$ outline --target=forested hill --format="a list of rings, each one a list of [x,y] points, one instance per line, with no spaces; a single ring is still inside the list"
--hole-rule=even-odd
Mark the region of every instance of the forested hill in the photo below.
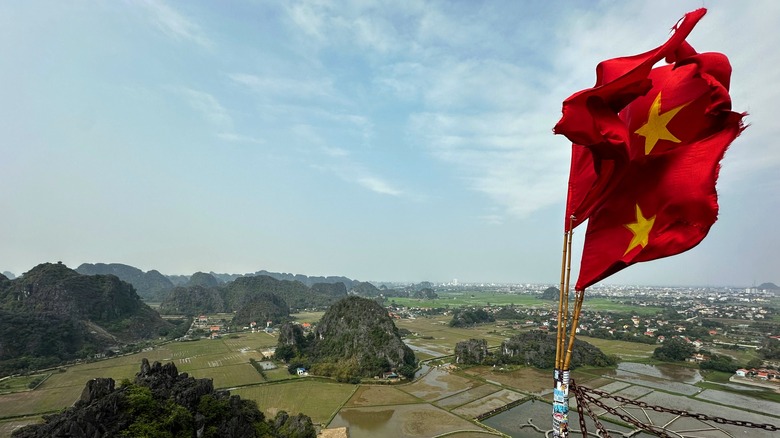
[[[283,273],[271,272],[264,270],[256,271],[253,276],[268,276],[278,280],[297,281],[302,283],[305,285],[310,287],[318,283],[325,283],[330,284],[339,283],[343,283],[348,290],[352,289],[353,284],[357,281],[341,276],[310,276],[299,274]]]
[[[316,284],[334,284],[343,283],[349,291],[357,281],[343,276],[309,276],[301,274],[283,273],[264,270],[260,270],[253,273],[241,274],[232,274],[211,272],[208,273],[221,283],[229,283],[239,278],[246,277],[268,276],[278,280],[296,281],[310,287]],[[187,276],[175,275],[169,275],[168,278],[172,280],[175,285],[185,285],[188,280]]]
[[[152,270],[145,272],[132,266],[116,263],[105,264],[101,263],[92,264],[88,263],[84,263],[75,269],[78,273],[86,275],[114,275],[120,279],[133,285],[136,291],[141,298],[148,301],[158,301],[162,299],[174,285],[168,278],[156,270]]]
[[[195,315],[201,313],[230,312],[238,312],[251,303],[256,310],[260,301],[265,297],[269,300],[274,296],[282,299],[291,312],[309,308],[325,308],[348,294],[344,283],[318,283],[309,287],[299,281],[279,280],[265,275],[253,277],[240,277],[229,283],[216,286],[195,285],[191,286],[181,286],[174,288],[160,306],[161,313]],[[273,308],[274,312],[284,310],[276,303],[271,307],[265,307],[269,311]],[[279,320],[279,318],[269,315],[272,320]]]
[[[299,365],[310,367],[314,374],[332,376],[341,381],[358,381],[362,377],[371,377],[379,375],[387,371],[394,370],[403,375],[410,376],[414,374],[416,360],[413,351],[402,342],[398,330],[384,308],[373,300],[354,296],[350,296],[338,301],[327,310],[318,324],[316,331],[312,336],[305,336],[300,326],[293,324],[285,324],[281,328],[275,357],[291,362],[291,366]]]
[[[0,375],[6,371],[39,367],[103,352],[105,348],[145,338],[152,338],[167,334],[172,328],[171,324],[161,319],[159,314],[142,302],[131,285],[112,275],[82,275],[62,264],[45,263],[37,266],[14,280],[0,277]]]
[[[310,288],[318,284],[343,285],[349,291],[356,287],[363,288],[368,285],[374,289],[373,285],[355,280],[342,276],[310,276],[299,274],[272,272],[265,270],[261,270],[248,274],[232,274],[209,272],[210,273],[198,272],[191,275],[164,275],[155,270],[145,272],[135,267],[119,263],[84,263],[75,270],[80,273],[87,275],[115,275],[120,279],[133,285],[141,298],[148,301],[162,301],[174,287],[179,286],[185,287],[194,286],[214,287],[232,282],[241,278],[266,276],[280,281],[297,282]],[[358,295],[367,295],[356,291]]]

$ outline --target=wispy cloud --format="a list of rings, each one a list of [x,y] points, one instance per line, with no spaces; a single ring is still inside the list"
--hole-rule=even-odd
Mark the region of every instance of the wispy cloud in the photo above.
[[[386,195],[397,196],[401,196],[404,192],[394,187],[388,182],[381,179],[375,176],[367,175],[363,175],[355,178],[355,182],[368,189],[377,193]]]
[[[322,78],[315,79],[274,76],[264,76],[242,73],[228,74],[230,79],[237,83],[245,86],[257,93],[266,96],[282,97],[286,99],[299,98],[311,99],[317,97],[334,97],[335,93],[333,89],[333,84],[326,79]]]
[[[214,44],[205,34],[201,27],[166,4],[157,0],[142,0],[138,4],[142,6],[147,12],[151,20],[158,29],[170,37],[180,41],[184,40],[193,42],[198,45],[208,49],[212,48]]]
[[[485,215],[479,216],[479,219],[484,223],[490,225],[502,225],[504,222],[504,218],[502,215],[494,214],[489,214]]]
[[[390,7],[379,2],[366,1],[347,3],[336,3],[304,0],[289,3],[286,9],[291,23],[296,30],[295,34],[299,34],[305,37],[306,42],[324,46],[346,44],[379,53],[396,52],[403,49],[405,45],[399,38],[403,38],[403,33],[398,28],[397,23],[403,23],[409,8],[417,9],[415,5],[406,5],[407,9],[394,6]]]
[[[227,111],[214,96],[209,93],[185,87],[180,87],[175,90],[185,97],[190,106],[196,110],[210,123],[216,127],[224,129],[232,130],[233,126],[233,121]]]
[[[237,133],[234,128],[234,122],[228,111],[212,94],[202,91],[186,87],[173,87],[172,89],[180,95],[184,97],[188,104],[195,110],[211,125],[217,137],[223,140],[231,142],[261,144],[266,143],[261,139]]]
[[[427,77],[421,81],[431,84],[420,91],[427,111],[411,114],[410,129],[414,138],[418,138],[433,157],[457,168],[465,184],[471,189],[486,195],[512,217],[525,217],[560,200],[564,184],[568,153],[566,142],[554,137],[549,130],[560,111],[559,104],[550,103],[548,84],[539,72],[532,72],[520,66],[494,60],[479,62],[467,60],[442,64],[439,68],[427,67]]]
[[[215,135],[219,138],[227,141],[241,143],[264,144],[265,142],[264,140],[255,138],[250,136],[242,135],[230,132],[222,132]]]
[[[345,157],[350,155],[349,151],[345,149],[336,147],[323,146],[322,151],[327,155],[333,157]]]

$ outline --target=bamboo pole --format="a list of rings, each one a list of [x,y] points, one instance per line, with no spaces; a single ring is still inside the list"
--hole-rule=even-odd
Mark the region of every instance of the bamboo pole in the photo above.
[[[584,296],[584,290],[580,291],[575,291],[575,305],[572,318],[571,330],[566,356],[563,365],[562,369],[568,370],[571,362],[572,350],[575,338],[577,325],[581,310]]]
[[[569,321],[569,306],[570,284],[571,262],[571,249],[573,237],[573,230],[570,225],[570,229],[567,244],[567,252],[566,271],[563,298],[564,296],[563,309],[564,320],[563,327],[563,333],[561,336],[561,352],[565,351],[566,346],[565,342],[567,329]],[[560,364],[562,370],[566,370],[564,358],[564,354],[562,352]]]
[[[556,358],[554,374],[553,403],[552,423],[553,429],[553,438],[568,438],[568,395],[569,373],[565,359],[565,351],[566,329],[568,322],[568,304],[571,269],[571,251],[574,216],[570,216],[568,229],[564,235],[563,251],[561,266],[561,277],[558,312],[556,346]],[[573,320],[575,328],[577,320]]]
[[[556,348],[555,368],[560,369],[563,362],[563,347],[562,340],[565,336],[563,325],[562,315],[563,311],[564,290],[567,254],[569,235],[571,231],[569,230],[564,233],[562,253],[560,283],[558,307],[557,317]]]

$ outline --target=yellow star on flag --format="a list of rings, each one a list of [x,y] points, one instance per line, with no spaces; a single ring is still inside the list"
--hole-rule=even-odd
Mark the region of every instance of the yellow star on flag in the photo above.
[[[635,131],[636,134],[645,137],[645,155],[649,154],[659,140],[667,140],[677,143],[681,141],[677,138],[668,130],[667,125],[671,120],[687,103],[672,109],[662,114],[660,113],[661,105],[661,93],[659,92],[649,109],[648,119],[645,124]]]
[[[649,218],[645,218],[638,204],[636,206],[636,222],[623,225],[634,234],[628,246],[627,250],[624,252],[624,256],[637,246],[645,247],[648,243],[649,238],[649,234],[654,224],[656,216]]]

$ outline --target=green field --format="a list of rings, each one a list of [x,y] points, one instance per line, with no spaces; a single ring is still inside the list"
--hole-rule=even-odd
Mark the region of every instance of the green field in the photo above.
[[[15,377],[10,377],[0,380],[0,395],[10,393],[30,390],[30,384],[37,385],[41,384],[36,382],[41,382],[48,378],[52,373],[45,373],[43,374],[39,374]]]
[[[579,336],[576,338],[585,341],[601,349],[606,355],[619,355],[623,360],[634,361],[640,361],[651,357],[658,345],[650,344],[646,344],[630,342],[619,340],[611,340],[587,337],[588,336]]]
[[[453,354],[455,345],[457,342],[475,338],[486,339],[489,347],[497,347],[505,339],[519,332],[499,323],[486,324],[470,328],[459,328],[449,327],[450,316],[437,315],[437,316],[398,320],[394,321],[398,327],[411,331],[413,335],[405,339],[405,342],[423,349],[414,353],[423,360],[433,357]]]
[[[140,353],[67,367],[64,372],[54,371],[37,389],[30,391],[25,388],[33,376],[1,381],[17,392],[0,395],[0,424],[0,437],[26,420],[11,418],[53,412],[69,406],[79,398],[87,380],[97,377],[112,377],[119,383],[123,378],[132,379],[138,371],[143,357],[151,361],[173,362],[181,372],[188,372],[192,377],[213,379],[215,388],[230,389],[231,393],[256,401],[269,418],[283,409],[292,415],[302,412],[310,416],[315,423],[327,424],[346,403],[352,406],[391,406],[424,403],[431,391],[440,393],[439,397],[466,389],[486,386],[509,389],[527,394],[544,394],[551,382],[551,371],[522,367],[493,368],[489,367],[474,367],[452,372],[447,380],[434,380],[391,387],[343,384],[324,379],[292,377],[282,363],[278,369],[266,371],[267,381],[249,364],[250,359],[261,360],[260,350],[277,345],[277,337],[264,333],[249,333],[244,332],[217,339],[167,343]],[[451,355],[457,342],[473,338],[486,339],[490,348],[497,347],[505,339],[523,331],[501,320],[471,328],[449,328],[450,316],[439,315],[412,319],[395,320],[397,327],[407,329],[413,334],[404,340],[414,347],[417,359],[441,358],[441,363],[452,362]],[[578,337],[600,348],[607,354],[616,354],[629,361],[647,362],[656,346],[622,341]],[[501,304],[501,298],[513,299],[512,304],[552,306],[552,302],[545,302],[521,295],[483,293],[472,298],[481,304]],[[608,383],[608,370],[582,368],[575,371],[578,380],[595,386]],[[707,374],[700,387],[717,389],[729,380],[726,374]],[[592,300],[592,305],[635,313],[642,312],[603,300]],[[321,319],[322,311],[295,315],[300,322],[313,322]],[[725,350],[723,352],[744,358],[756,353]],[[464,303],[469,300],[461,296],[446,299]],[[481,391],[473,389],[475,398]],[[639,308],[644,311],[656,311],[648,308]],[[450,400],[454,406],[459,399]],[[468,394],[459,396],[466,400]],[[445,391],[442,385],[451,388]]]
[[[557,301],[543,300],[533,295],[526,294],[475,291],[471,292],[455,293],[448,292],[440,293],[438,299],[430,300],[396,297],[390,297],[385,301],[386,305],[394,304],[413,308],[454,308],[468,306],[503,306],[512,305],[520,307],[541,308],[553,309],[557,307]],[[583,305],[583,311],[604,311],[647,316],[654,315],[664,310],[658,307],[642,306],[635,306],[618,303],[607,298],[586,298]]]
[[[35,391],[24,391],[0,395],[0,418],[47,413],[72,405],[80,396],[86,382],[97,377],[111,377],[118,383],[125,379],[132,379],[139,370],[142,359],[146,358],[151,362],[173,362],[180,372],[187,372],[195,378],[212,378],[216,388],[225,388],[259,383],[264,380],[249,363],[250,357],[260,361],[262,355],[255,349],[276,345],[276,338],[265,333],[243,333],[237,338],[206,339],[188,342],[171,342],[140,353],[61,368],[64,372],[54,371]],[[288,378],[289,374],[284,370],[270,372],[269,376]],[[13,379],[14,388],[25,384],[26,378]]]
[[[634,306],[618,303],[606,298],[588,298],[587,295],[583,301],[583,311],[603,311],[619,313],[630,313],[634,315],[645,316],[650,316],[655,315],[666,309],[658,307],[646,306]]]
[[[301,312],[299,313],[291,314],[291,317],[297,322],[304,323],[306,322],[311,323],[319,321],[324,313],[325,312]]]
[[[330,419],[353,394],[359,385],[343,384],[311,378],[297,378],[286,382],[240,388],[230,392],[243,398],[255,400],[267,417],[273,418],[277,412],[284,410],[293,415],[299,412],[303,412],[310,416],[315,423],[327,423]]]
[[[393,297],[387,298],[386,306],[394,302],[399,306],[426,308],[441,308],[448,307],[452,308],[465,306],[510,305],[532,307],[543,307],[552,308],[553,305],[558,305],[551,301],[538,299],[534,296],[526,294],[503,293],[493,292],[478,292],[453,293],[440,293],[439,298],[432,300],[428,300],[398,297]]]

